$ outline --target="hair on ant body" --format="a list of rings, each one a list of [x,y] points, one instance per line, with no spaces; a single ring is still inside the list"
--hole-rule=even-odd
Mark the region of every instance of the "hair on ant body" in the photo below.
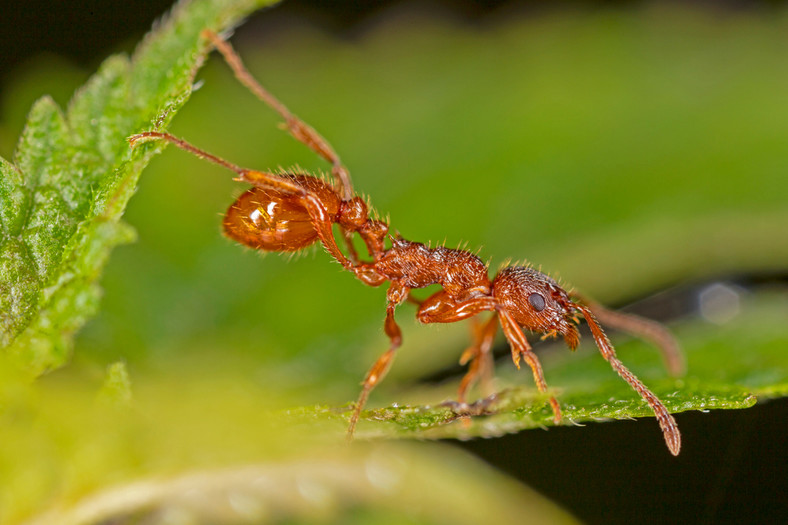
[[[202,33],[221,53],[241,83],[284,118],[286,131],[331,164],[332,183],[303,172],[270,173],[242,168],[164,132],[147,131],[128,138],[132,146],[151,140],[165,140],[199,157],[228,168],[237,174],[236,180],[252,184],[228,209],[222,222],[225,235],[256,250],[293,253],[318,242],[346,270],[371,287],[389,282],[384,330],[389,339],[389,347],[368,370],[346,434],[351,438],[370,392],[384,378],[403,339],[394,315],[397,307],[407,300],[418,304],[416,316],[421,323],[451,323],[468,319],[484,312],[492,312],[491,318],[475,326],[473,342],[460,359],[470,365],[459,386],[457,404],[464,404],[469,387],[492,370],[491,346],[499,324],[510,345],[513,362],[519,369],[521,360],[530,367],[539,392],[548,391],[541,365],[524,334],[524,330],[562,338],[572,350],[579,343],[578,318],[584,318],[601,353],[615,371],[646,401],[656,416],[671,454],[678,455],[682,441],[675,421],[661,401],[622,364],[597,320],[655,342],[664,354],[670,371],[679,374],[684,364],[673,336],[656,322],[604,308],[562,288],[556,281],[532,267],[506,266],[490,281],[487,264],[468,250],[427,245],[390,234],[388,223],[371,217],[368,203],[354,193],[349,173],[327,141],[306,123],[300,120],[253,78],[230,45],[210,30]],[[410,291],[437,284],[441,289],[422,301],[412,296]],[[555,423],[563,420],[559,403],[552,395],[549,399]],[[358,234],[368,254],[368,260],[360,258],[352,242]],[[341,233],[344,252],[339,246],[332,229],[335,224]]]

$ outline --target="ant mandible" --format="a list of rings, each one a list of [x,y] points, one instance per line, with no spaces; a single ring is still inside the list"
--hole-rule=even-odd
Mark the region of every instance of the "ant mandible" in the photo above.
[[[598,321],[651,340],[662,350],[670,372],[679,373],[684,365],[675,340],[661,324],[635,316],[611,311],[562,288],[555,280],[530,267],[506,266],[490,281],[487,266],[479,257],[465,250],[429,246],[390,234],[388,223],[370,217],[370,211],[363,199],[354,194],[349,173],[325,138],[297,117],[253,78],[231,46],[216,34],[206,29],[202,34],[221,53],[239,81],[283,118],[286,131],[331,164],[332,184],[307,173],[274,173],[245,169],[206,152],[168,133],[149,131],[128,138],[131,145],[151,140],[165,140],[199,157],[228,168],[237,174],[236,180],[252,184],[228,209],[223,221],[224,234],[242,244],[263,251],[296,252],[319,241],[330,255],[365,284],[376,287],[389,282],[384,330],[390,341],[388,350],[380,356],[367,373],[346,434],[351,438],[371,390],[380,382],[389,369],[403,338],[394,317],[396,307],[408,300],[418,304],[417,319],[423,323],[453,323],[490,311],[493,315],[474,330],[474,341],[461,357],[461,364],[471,363],[458,389],[458,406],[464,405],[467,391],[473,383],[489,374],[492,366],[491,347],[499,323],[510,345],[513,362],[518,369],[522,358],[529,365],[539,392],[548,391],[540,362],[522,330],[541,333],[546,337],[562,336],[571,350],[579,343],[578,316],[585,318],[600,352],[613,368],[649,405],[656,416],[671,454],[678,455],[682,441],[676,422],[661,401],[618,360],[613,347]],[[438,284],[442,289],[422,301],[412,297],[411,290]],[[355,233],[361,238],[371,260],[362,261],[352,243]],[[560,404],[552,395],[549,399],[556,425],[562,420]],[[347,255],[339,248],[332,227],[338,225]]]

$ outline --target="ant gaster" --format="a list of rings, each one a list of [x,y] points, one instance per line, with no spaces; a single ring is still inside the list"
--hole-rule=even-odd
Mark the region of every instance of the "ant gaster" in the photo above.
[[[651,340],[662,350],[670,370],[678,374],[684,366],[677,345],[671,335],[658,323],[630,315],[611,311],[565,290],[554,280],[533,268],[517,266],[505,267],[490,281],[487,266],[480,258],[466,250],[427,246],[389,233],[388,223],[372,218],[366,202],[354,193],[348,171],[325,139],[291,112],[252,77],[230,45],[213,32],[206,30],[202,33],[222,54],[240,82],[280,115],[288,132],[331,164],[333,184],[306,173],[272,173],[241,168],[167,133],[150,131],[129,137],[131,145],[151,140],[165,140],[193,154],[234,171],[238,180],[252,185],[229,208],[223,220],[224,234],[244,245],[265,251],[292,252],[305,248],[319,241],[333,258],[365,284],[375,287],[389,281],[384,329],[390,341],[388,350],[380,356],[367,373],[360,395],[350,418],[348,437],[352,436],[369,393],[384,377],[402,340],[400,329],[394,318],[395,308],[407,300],[418,303],[417,319],[423,323],[451,323],[471,318],[483,312],[493,312],[489,320],[475,326],[473,343],[462,355],[461,362],[470,366],[459,387],[457,405],[463,407],[468,389],[477,379],[489,377],[492,367],[491,347],[499,323],[510,345],[514,364],[519,368],[521,359],[530,367],[538,390],[546,393],[547,387],[540,362],[522,330],[562,337],[572,350],[579,343],[578,316],[585,318],[597,346],[610,365],[648,404],[655,413],[670,452],[675,455],[679,453],[681,441],[676,422],[659,399],[619,361],[611,344],[597,320]],[[439,284],[442,289],[422,301],[412,297],[411,290]],[[364,244],[371,260],[361,260],[351,241],[357,233]],[[552,395],[549,399],[556,424],[562,420],[560,404]],[[339,248],[333,232],[333,225],[338,225],[347,255]]]

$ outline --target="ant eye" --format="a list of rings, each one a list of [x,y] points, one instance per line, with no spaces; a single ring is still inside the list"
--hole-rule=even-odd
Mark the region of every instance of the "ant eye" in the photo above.
[[[544,298],[541,294],[537,293],[532,293],[528,296],[528,300],[530,304],[536,311],[541,311],[545,309],[546,303]]]

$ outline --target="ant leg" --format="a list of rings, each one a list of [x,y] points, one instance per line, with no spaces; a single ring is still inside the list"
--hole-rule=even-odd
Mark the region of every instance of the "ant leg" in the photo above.
[[[408,288],[393,281],[387,292],[388,303],[384,328],[386,334],[390,340],[390,347],[384,354],[380,356],[369,370],[362,384],[362,389],[351,417],[347,433],[348,440],[352,439],[354,431],[363,408],[371,391],[383,378],[389,369],[396,351],[402,342],[401,331],[394,318],[395,308],[405,300],[409,292]]]
[[[493,297],[484,295],[476,297],[463,301],[458,301],[442,289],[422,301],[416,315],[419,321],[426,324],[433,323],[452,323],[467,319],[486,311],[495,311],[496,305]]]
[[[353,196],[353,189],[348,170],[343,166],[338,155],[327,141],[310,126],[291,113],[283,103],[261,86],[246,68],[241,59],[229,43],[220,38],[216,33],[207,29],[202,32],[204,37],[209,39],[224,58],[238,80],[256,96],[279,114],[285,121],[287,129],[293,137],[314,151],[332,165],[332,174],[338,183],[343,200],[350,200]]]
[[[621,378],[625,380],[649,405],[655,414],[670,452],[674,455],[678,455],[681,445],[681,436],[676,421],[659,399],[617,359],[614,349],[609,340],[597,322],[591,310],[583,305],[577,305],[587,322],[596,343],[602,355]]]
[[[260,172],[243,168],[194,146],[186,141],[165,132],[156,132],[151,131],[133,135],[127,139],[133,149],[138,143],[154,140],[165,140],[194,155],[224,167],[238,174],[238,180],[250,183],[256,186],[273,189],[297,195],[309,195],[308,191],[301,186],[288,180],[284,177],[270,173]]]
[[[241,175],[247,170],[198,148],[187,142],[168,133],[149,131],[130,136],[127,140],[132,148],[136,147],[138,143],[142,143],[154,140],[165,140],[190,153],[196,156],[224,167]]]
[[[670,331],[661,324],[655,321],[635,315],[611,310],[594,301],[588,299],[577,294],[571,294],[590,309],[598,321],[602,324],[625,332],[652,343],[660,350],[667,369],[671,376],[682,376],[686,371],[686,362],[678,342]]]
[[[468,371],[461,381],[458,391],[457,398],[458,403],[465,403],[466,393],[475,381],[481,377],[484,393],[488,396],[492,380],[492,357],[490,352],[497,328],[497,319],[494,315],[482,325],[473,317],[473,333],[474,343],[464,351],[460,359],[460,364],[464,365],[470,362]]]
[[[508,312],[504,310],[499,310],[498,312],[502,328],[510,344],[512,353],[512,358],[515,365],[519,370],[519,363],[521,356],[532,370],[534,379],[538,390],[543,393],[547,391],[547,386],[545,382],[541,365],[537,357],[533,352],[525,336],[520,328]],[[562,417],[559,403],[552,395],[549,400],[554,414],[554,422],[558,425],[561,421]]]
[[[224,167],[238,174],[238,180],[249,183],[257,187],[273,189],[294,195],[301,199],[312,220],[313,225],[326,249],[346,270],[350,270],[356,265],[342,253],[334,240],[332,228],[333,222],[319,198],[313,193],[301,186],[279,175],[242,168],[232,163],[198,148],[183,140],[165,132],[144,132],[127,138],[133,148],[139,143],[151,140],[165,140],[190,153]]]
[[[492,380],[492,365],[490,351],[497,327],[495,314],[480,328],[477,326],[474,331],[474,343],[463,352],[459,362],[463,365],[470,361],[469,370],[463,378],[458,389],[458,396],[457,403],[451,403],[459,407],[465,406],[465,399],[467,391],[480,375],[486,390],[490,387]],[[449,323],[471,318],[484,311],[495,311],[495,300],[489,296],[480,296],[464,301],[457,301],[445,291],[438,291],[422,302],[416,315],[418,320],[423,323]]]
[[[420,303],[416,318],[423,323],[452,323],[470,318],[482,312],[495,311],[495,299],[488,296],[482,296],[464,301],[457,301],[444,290],[433,294]],[[480,328],[476,327],[474,331],[474,343],[465,350],[460,358],[460,364],[464,365],[470,361],[471,365],[461,382],[457,395],[457,402],[465,403],[465,395],[480,373],[488,387],[492,369],[490,350],[496,329],[495,314]]]
[[[347,249],[348,255],[349,260],[352,261],[352,265],[354,266],[358,265],[360,261],[357,250],[353,244],[353,233],[344,228],[340,224],[339,228],[343,238],[345,247]]]

